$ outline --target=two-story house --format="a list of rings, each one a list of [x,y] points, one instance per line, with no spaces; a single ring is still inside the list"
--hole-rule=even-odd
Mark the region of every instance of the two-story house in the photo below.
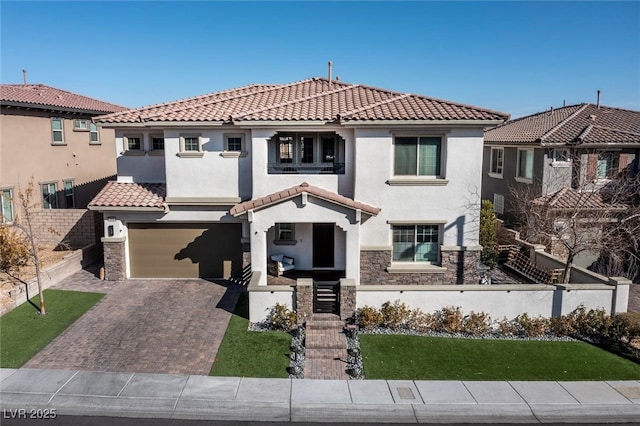
[[[101,128],[91,121],[92,116],[125,110],[127,108],[41,84],[1,84],[0,90],[0,188],[2,199],[0,214],[5,222],[12,222],[16,212],[15,198],[21,188],[25,190],[32,176],[36,186],[33,201],[37,207],[47,209],[70,208],[85,208],[89,202],[116,173],[115,134],[113,130]]]
[[[533,198],[554,194],[564,188],[572,188],[577,191],[590,190],[601,186],[620,173],[636,174],[640,169],[640,112],[603,106],[598,103],[567,106],[538,113],[509,121],[485,132],[484,143],[482,185],[482,198],[493,201],[496,212],[509,220],[511,210],[515,210],[513,194],[524,187],[532,189],[527,192]]]
[[[95,118],[95,122],[116,132],[118,181],[109,183],[89,206],[104,213],[105,223],[104,253],[107,278],[146,277],[241,277],[244,268],[259,273],[258,286],[267,285],[269,264],[275,254],[293,260],[295,271],[334,271],[359,285],[400,284],[450,284],[477,283],[478,245],[479,192],[484,129],[509,119],[507,114],[447,101],[322,78],[313,78],[288,84],[257,84]]]

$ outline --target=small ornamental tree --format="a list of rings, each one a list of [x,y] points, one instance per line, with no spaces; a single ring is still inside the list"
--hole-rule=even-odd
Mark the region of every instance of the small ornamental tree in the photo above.
[[[479,243],[483,248],[481,254],[481,261],[492,269],[497,265],[499,256],[497,240],[496,217],[494,211],[492,202],[488,200],[482,200],[480,215],[480,228]]]
[[[35,267],[40,303],[39,309],[41,314],[46,314],[40,270],[41,264],[38,253],[37,240],[33,223],[33,214],[35,207],[32,201],[34,192],[34,178],[32,177],[25,191],[19,191],[19,201],[21,217],[16,217],[13,223],[8,225],[4,224],[0,227],[0,271],[26,285],[27,283],[18,277],[19,269],[25,265],[32,260]]]

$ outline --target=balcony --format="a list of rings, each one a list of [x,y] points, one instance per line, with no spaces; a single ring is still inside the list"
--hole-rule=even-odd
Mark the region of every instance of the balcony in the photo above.
[[[271,174],[345,174],[345,163],[322,162],[318,163],[268,163],[268,173]]]

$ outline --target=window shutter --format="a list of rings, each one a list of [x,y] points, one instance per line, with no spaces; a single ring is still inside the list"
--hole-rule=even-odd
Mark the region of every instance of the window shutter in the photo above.
[[[595,180],[596,178],[597,169],[598,165],[598,154],[588,154],[587,158],[587,162],[586,179],[589,180]]]
[[[623,172],[625,170],[629,163],[629,154],[627,153],[620,153],[619,156],[619,172]]]

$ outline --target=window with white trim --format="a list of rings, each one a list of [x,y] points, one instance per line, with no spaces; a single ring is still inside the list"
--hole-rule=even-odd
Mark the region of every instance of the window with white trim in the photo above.
[[[243,136],[239,134],[225,135],[225,148],[224,146],[225,151],[234,152],[241,152],[243,149]]]
[[[425,262],[436,263],[438,260],[440,241],[440,225],[421,224],[421,225],[392,225],[393,241],[393,261],[404,262]]]
[[[295,240],[295,229],[293,223],[276,223],[276,240],[283,241],[291,241]]]
[[[494,212],[498,214],[503,214],[504,212],[504,195],[502,194],[494,193],[493,206]]]
[[[73,130],[76,131],[88,131],[89,129],[88,120],[84,119],[75,119],[74,122]]]
[[[99,130],[98,126],[94,123],[90,123],[90,143],[93,144],[98,144],[100,143],[99,136]]]
[[[135,134],[137,135],[125,135],[123,138],[125,151],[142,151],[143,147],[142,140],[142,135]]]
[[[517,170],[516,177],[527,180],[532,180],[533,173],[534,149],[518,149],[517,158]]]
[[[151,148],[153,151],[157,151],[164,150],[165,148],[165,141],[163,136],[161,135],[151,135]]]
[[[439,177],[441,174],[441,163],[442,137],[408,136],[397,136],[394,140],[394,175],[399,176],[434,176]]]
[[[570,157],[569,150],[565,149],[553,149],[551,154],[553,162],[556,163],[569,163],[570,161]]]
[[[500,147],[501,148],[491,148],[490,169],[490,173],[496,175],[502,176],[503,172],[504,148]]]
[[[52,138],[52,144],[64,144],[64,120],[61,118],[51,118]]]
[[[200,157],[204,155],[202,148],[202,139],[200,134],[182,134],[179,139],[180,141],[180,150],[179,155],[181,154],[187,157]]]
[[[0,199],[0,223],[9,223],[13,222],[14,218],[13,199],[13,194],[12,189],[2,189],[0,192],[1,201]]]
[[[66,180],[62,183],[64,183],[64,190],[65,204],[66,208],[75,208],[75,196],[74,181],[72,180]]]
[[[53,209],[58,208],[57,193],[57,185],[54,181],[54,183],[47,183],[41,184],[42,199],[43,209]]]

